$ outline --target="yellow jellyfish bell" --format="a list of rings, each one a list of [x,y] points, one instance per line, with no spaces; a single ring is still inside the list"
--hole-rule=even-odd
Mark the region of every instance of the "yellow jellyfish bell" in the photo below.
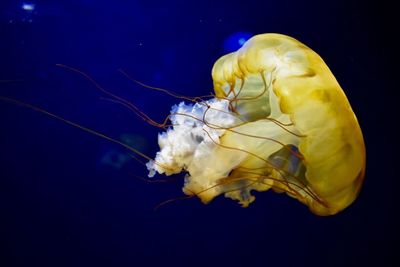
[[[197,196],[206,204],[220,194],[238,201],[244,208],[256,199],[251,195],[251,191],[265,191],[271,188],[277,192],[284,192],[308,206],[312,212],[318,215],[330,215],[335,214],[350,205],[358,195],[365,174],[365,148],[362,133],[355,115],[342,89],[325,63],[318,54],[294,38],[279,34],[261,34],[250,39],[237,51],[224,56],[217,60],[212,70],[215,98],[191,104],[180,103],[172,108],[170,118],[172,125],[166,132],[159,134],[158,140],[160,148],[154,161],[147,163],[150,178],[157,172],[169,175],[185,171],[186,175],[183,190],[185,194]]]

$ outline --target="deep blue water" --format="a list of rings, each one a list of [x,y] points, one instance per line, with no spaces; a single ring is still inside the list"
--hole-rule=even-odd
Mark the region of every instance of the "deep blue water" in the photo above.
[[[394,266],[395,255],[393,244],[396,240],[397,182],[394,119],[394,85],[391,81],[392,44],[389,35],[394,17],[385,13],[384,2],[377,6],[360,1],[122,1],[62,0],[58,1],[4,1],[0,3],[0,95],[14,98],[43,108],[70,120],[127,143],[151,156],[158,150],[157,135],[160,130],[147,124],[130,111],[105,99],[103,94],[87,79],[55,64],[64,64],[82,70],[104,87],[132,102],[154,119],[161,122],[177,99],[144,88],[130,81],[117,70],[122,68],[134,78],[151,85],[169,89],[191,96],[212,93],[211,67],[217,58],[236,49],[252,34],[275,32],[291,35],[317,51],[327,63],[344,89],[358,118],[364,134],[367,150],[367,171],[364,186],[358,199],[348,209],[333,217],[319,217],[310,213],[306,207],[289,197],[271,192],[256,194],[257,199],[247,210],[220,196],[207,206],[194,199],[172,203],[154,211],[154,206],[167,199],[182,196],[180,176],[175,183],[146,183],[135,176],[146,176],[145,168],[130,157],[121,147],[32,110],[4,102],[0,103],[0,239],[4,247],[0,251],[0,266],[369,266]]]

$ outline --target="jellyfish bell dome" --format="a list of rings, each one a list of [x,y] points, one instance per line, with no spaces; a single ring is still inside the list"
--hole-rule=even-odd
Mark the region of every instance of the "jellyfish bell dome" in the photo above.
[[[155,158],[147,164],[150,177],[157,173],[169,175],[185,171],[186,175],[183,190],[185,194],[198,196],[205,204],[222,194],[246,207],[256,199],[250,191],[265,191],[272,188],[275,192],[283,192],[307,205],[314,214],[321,215],[332,215],[344,209],[354,201],[358,194],[363,181],[365,170],[365,148],[362,133],[356,117],[344,93],[336,79],[320,56],[305,45],[293,38],[280,34],[261,34],[251,38],[237,51],[226,55],[217,60],[212,70],[215,98],[210,99],[191,104],[180,103],[172,108],[170,118],[172,125],[166,132],[159,134],[158,141],[160,149]]]

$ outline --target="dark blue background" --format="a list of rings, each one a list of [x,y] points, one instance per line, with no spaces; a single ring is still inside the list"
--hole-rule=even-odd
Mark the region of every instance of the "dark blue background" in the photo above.
[[[394,124],[395,103],[391,64],[394,48],[391,28],[395,19],[382,2],[377,6],[361,1],[129,1],[62,0],[25,2],[36,4],[33,11],[24,10],[20,1],[1,1],[0,9],[0,95],[11,97],[33,104],[117,139],[123,134],[131,136],[133,146],[153,157],[157,149],[157,134],[160,130],[145,123],[128,110],[101,98],[101,94],[86,78],[54,65],[60,63],[78,68],[91,76],[104,87],[132,102],[156,120],[162,120],[178,100],[143,88],[131,82],[117,71],[120,67],[138,80],[192,96],[208,94],[212,91],[211,68],[217,58],[239,47],[240,38],[259,33],[276,32],[291,35],[317,51],[327,63],[346,92],[363,130],[367,149],[367,170],[365,183],[360,195],[354,204],[340,214],[330,217],[319,217],[310,213],[306,207],[289,197],[271,192],[256,194],[257,200],[247,209],[240,208],[236,203],[220,197],[207,206],[195,199],[176,202],[154,212],[153,208],[164,200],[181,196],[182,181],[163,184],[146,183],[134,176],[146,176],[145,167],[127,157],[126,151],[116,145],[31,110],[4,102],[0,103],[0,235],[4,247],[0,252],[2,266],[369,266],[393,266],[396,225],[398,175],[395,171],[396,149]]]

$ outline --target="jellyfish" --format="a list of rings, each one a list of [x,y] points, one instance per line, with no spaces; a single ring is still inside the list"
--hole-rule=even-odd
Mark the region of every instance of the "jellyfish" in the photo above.
[[[183,102],[172,107],[169,117],[172,126],[158,135],[159,153],[146,164],[149,171],[149,177],[153,177],[156,173],[167,175],[186,173],[184,180],[183,191],[187,196],[197,196],[204,204],[221,195],[237,201],[245,208],[256,199],[251,191],[266,191],[270,189],[279,193],[285,193],[303,203],[316,215],[333,215],[348,207],[357,197],[364,179],[366,159],[363,137],[358,121],[342,89],[332,73],[321,57],[311,49],[294,38],[280,34],[260,34],[251,38],[237,51],[223,56],[216,61],[212,69],[214,97],[188,104]]]
[[[215,62],[212,72],[214,91],[213,97],[185,97],[160,88],[151,87],[135,80],[137,84],[193,102],[189,104],[182,102],[172,107],[171,114],[167,117],[171,123],[167,130],[158,135],[160,150],[152,160],[137,147],[71,121],[33,105],[0,95],[0,100],[22,106],[44,114],[121,146],[130,152],[149,161],[146,165],[151,178],[157,173],[168,175],[185,173],[183,192],[190,197],[197,196],[204,203],[208,203],[220,194],[237,201],[244,207],[248,207],[255,199],[252,191],[266,191],[270,189],[278,193],[284,193],[306,205],[316,215],[333,215],[348,207],[356,198],[360,191],[364,178],[366,160],[365,147],[361,130],[356,117],[343,91],[328,67],[318,54],[294,38],[280,34],[261,34],[251,38],[237,51],[223,56]],[[103,88],[87,74],[68,66],[57,64],[58,66],[82,75],[113,102],[121,104],[152,125],[165,128],[166,123],[160,124],[155,122],[133,104]],[[124,71],[120,72],[130,78]]]

